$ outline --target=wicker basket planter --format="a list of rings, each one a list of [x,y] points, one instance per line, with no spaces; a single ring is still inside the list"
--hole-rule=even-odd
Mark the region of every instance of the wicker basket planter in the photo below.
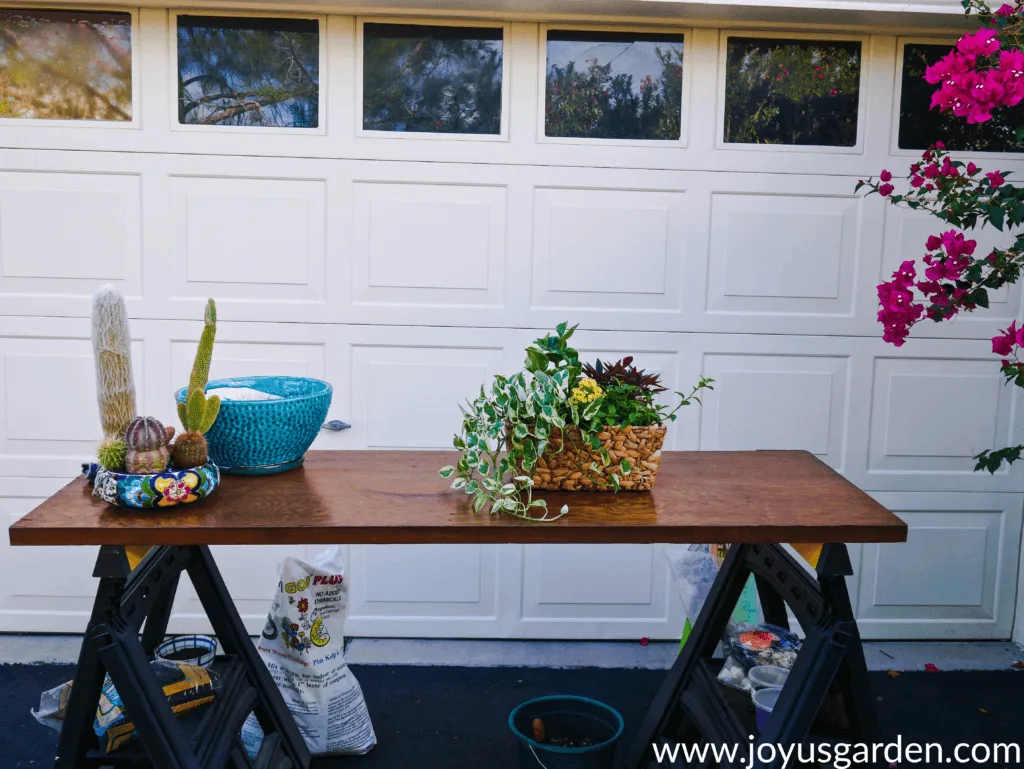
[[[539,459],[533,477],[535,489],[557,491],[615,491],[611,476],[618,473],[620,490],[630,491],[649,491],[653,485],[659,465],[667,428],[663,426],[627,427],[611,427],[598,435],[609,455],[610,463],[605,466],[600,453],[584,445],[578,428],[571,428],[563,434],[552,434],[548,448]],[[628,474],[623,474],[620,465],[622,459],[627,459],[632,468]],[[590,467],[595,461],[598,467],[596,472]]]

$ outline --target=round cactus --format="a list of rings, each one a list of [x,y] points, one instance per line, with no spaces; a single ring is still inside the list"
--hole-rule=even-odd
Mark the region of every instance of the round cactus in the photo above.
[[[156,449],[167,445],[168,437],[166,429],[160,421],[152,417],[137,417],[131,421],[126,431],[125,442],[128,448],[139,451]]]
[[[125,460],[126,469],[132,473],[153,473],[165,471],[169,462],[168,433],[161,421],[151,417],[136,417],[128,426],[125,436],[125,442],[127,449]]]

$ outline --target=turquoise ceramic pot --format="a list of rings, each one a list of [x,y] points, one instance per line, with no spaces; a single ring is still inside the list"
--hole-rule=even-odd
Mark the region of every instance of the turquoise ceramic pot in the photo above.
[[[211,494],[219,486],[220,475],[216,465],[210,462],[202,466],[181,470],[174,469],[159,473],[139,474],[111,471],[99,466],[94,481],[94,493],[105,501],[118,507],[138,509],[161,509],[195,502]]]
[[[284,471],[301,465],[304,455],[323,425],[332,397],[332,388],[329,383],[311,378],[276,376],[258,376],[217,380],[208,383],[206,389],[247,388],[279,396],[269,400],[222,400],[219,414],[211,430],[206,434],[210,457],[224,473],[245,474],[266,474]],[[176,401],[184,402],[187,388],[183,388],[176,393]]]

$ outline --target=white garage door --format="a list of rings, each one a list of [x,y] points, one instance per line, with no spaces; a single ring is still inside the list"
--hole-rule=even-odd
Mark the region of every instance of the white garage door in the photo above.
[[[942,38],[735,28],[622,27],[346,17],[204,17],[146,8],[102,15],[0,13],[0,25],[19,33],[0,55],[27,68],[65,44],[104,66],[35,88],[0,76],[0,355],[0,512],[11,523],[74,475],[99,438],[89,337],[90,295],[102,281],[116,282],[128,297],[141,411],[174,422],[170,393],[187,378],[205,297],[217,296],[221,320],[211,376],[283,373],[323,377],[336,385],[330,417],[351,421],[353,430],[320,436],[319,449],[446,448],[459,422],[457,404],[493,374],[518,368],[525,344],[562,320],[578,321],[580,350],[606,359],[631,354],[677,390],[707,373],[719,383],[702,412],[691,410],[669,432],[671,449],[807,448],[909,521],[908,544],[853,547],[855,600],[866,636],[1003,639],[1011,634],[1021,541],[1022,473],[973,474],[973,453],[1020,440],[1019,390],[1004,387],[987,339],[1021,313],[1020,287],[999,293],[990,310],[943,327],[920,327],[902,350],[881,343],[873,286],[906,256],[919,256],[933,224],[852,194],[856,179],[910,163],[924,127],[900,121],[901,80]],[[457,546],[349,547],[354,597],[349,633],[382,636],[594,638],[678,638],[684,618],[656,546]],[[78,632],[90,607],[93,550],[13,549],[0,542],[0,630]],[[218,549],[228,582],[251,629],[261,627],[279,558],[295,548]],[[194,596],[183,589],[173,627],[204,628]],[[1019,156],[977,153],[979,164],[1021,171]],[[211,72],[220,45],[238,59]],[[272,52],[245,58],[241,38]]]

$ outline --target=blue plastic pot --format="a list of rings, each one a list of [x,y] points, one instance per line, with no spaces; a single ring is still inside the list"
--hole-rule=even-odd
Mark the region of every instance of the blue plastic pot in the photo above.
[[[529,700],[516,707],[508,717],[509,727],[519,744],[519,764],[521,769],[611,769],[617,744],[624,730],[624,720],[618,711],[606,704],[589,698],[569,695],[552,695]],[[547,736],[573,739],[588,738],[595,744],[584,747],[564,747],[542,743],[533,739],[532,723],[535,718],[543,719]]]

